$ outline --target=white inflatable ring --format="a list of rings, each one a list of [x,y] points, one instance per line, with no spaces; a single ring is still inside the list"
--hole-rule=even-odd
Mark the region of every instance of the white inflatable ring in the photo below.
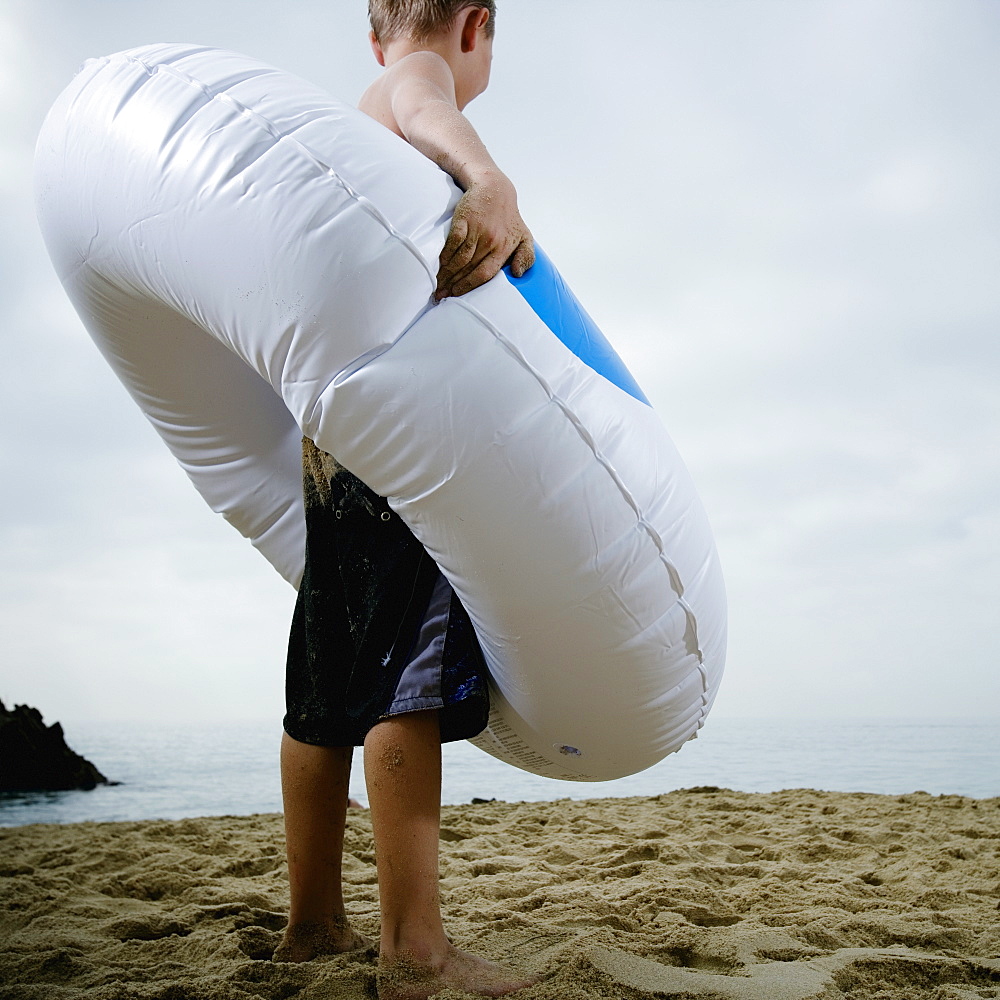
[[[686,470],[648,403],[544,256],[521,282],[504,274],[462,298],[433,303],[436,263],[459,192],[450,177],[382,126],[302,81],[237,54],[197,46],[153,45],[88,62],[50,111],[39,140],[35,175],[39,218],[56,271],[94,340],[208,503],[253,542],[294,586],[302,571],[304,543],[299,439],[303,432],[390,502],[445,573],[472,616],[491,672],[492,721],[475,743],[488,752],[535,773],[573,780],[605,780],[645,769],[695,736],[716,694],[725,655],[725,598],[712,536]]]

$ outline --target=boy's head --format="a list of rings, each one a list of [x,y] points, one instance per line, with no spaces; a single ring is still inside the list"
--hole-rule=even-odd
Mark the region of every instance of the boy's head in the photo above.
[[[451,26],[456,16],[465,8],[480,8],[486,10],[489,15],[485,25],[486,36],[492,38],[495,24],[495,0],[369,0],[369,17],[374,37],[383,47],[401,36],[421,44]]]

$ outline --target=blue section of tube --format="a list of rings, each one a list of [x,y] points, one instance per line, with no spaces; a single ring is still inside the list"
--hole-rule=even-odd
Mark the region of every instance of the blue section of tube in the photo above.
[[[596,372],[638,400],[648,405],[650,404],[633,377],[597,326],[578,301],[550,260],[536,243],[534,265],[523,277],[517,278],[512,275],[508,266],[504,270],[506,277],[558,339],[583,362]]]

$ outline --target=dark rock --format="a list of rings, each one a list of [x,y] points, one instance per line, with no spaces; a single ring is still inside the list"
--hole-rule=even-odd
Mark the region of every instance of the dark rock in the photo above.
[[[108,780],[93,764],[67,747],[61,725],[57,723],[46,727],[38,710],[25,705],[17,705],[9,712],[0,700],[0,791],[26,791],[92,789],[99,784],[109,784]]]

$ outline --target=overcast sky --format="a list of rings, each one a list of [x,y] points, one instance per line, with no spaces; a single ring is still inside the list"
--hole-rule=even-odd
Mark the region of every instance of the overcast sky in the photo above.
[[[526,222],[628,363],[665,421],[695,476],[716,531],[731,603],[731,653],[715,715],[1000,717],[1000,58],[1000,4],[993,0],[631,0],[500,0],[493,82],[467,112],[517,188]],[[197,42],[239,50],[307,77],[353,103],[378,69],[367,47],[364,0],[196,0],[0,0],[0,186],[4,237],[0,246],[2,530],[0,534],[0,699],[38,705],[49,720],[280,717],[285,639],[295,595],[254,549],[207,509],[101,360],[62,293],[36,230],[31,195],[31,149],[45,111],[85,58],[155,41]]]

